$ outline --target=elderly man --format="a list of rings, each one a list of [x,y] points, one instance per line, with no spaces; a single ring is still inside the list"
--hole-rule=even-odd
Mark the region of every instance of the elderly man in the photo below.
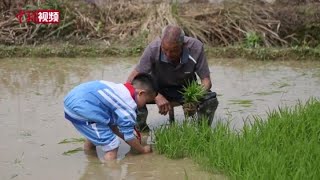
[[[183,104],[183,95],[180,93],[186,84],[191,81],[197,80],[196,74],[200,78],[202,86],[209,92],[207,96],[200,104],[198,111],[198,115],[205,115],[208,119],[208,124],[211,125],[218,103],[215,93],[210,91],[212,85],[207,61],[204,52],[203,43],[198,40],[197,39],[185,36],[184,32],[180,27],[173,25],[168,25],[163,29],[161,39],[158,38],[151,42],[146,48],[139,62],[135,68],[130,74],[127,81],[131,82],[136,75],[140,73],[151,73],[158,84],[159,88],[159,95],[154,99],[159,109],[159,114],[166,115],[173,107],[173,102],[180,104]],[[147,111],[146,106],[144,109],[140,109],[138,115],[138,119],[137,119],[140,130],[149,129],[146,123]]]

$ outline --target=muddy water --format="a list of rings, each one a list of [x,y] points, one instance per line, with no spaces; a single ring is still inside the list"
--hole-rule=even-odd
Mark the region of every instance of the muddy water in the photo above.
[[[120,148],[119,161],[115,163],[103,163],[99,160],[102,151],[98,148],[98,157],[91,155],[86,155],[82,150],[68,155],[62,155],[67,151],[82,147],[82,143],[57,144],[63,140],[80,137],[73,127],[63,118],[63,110],[62,103],[64,95],[75,85],[88,80],[101,79],[119,82],[125,81],[126,77],[133,67],[134,59],[116,59],[4,59],[0,60],[0,145],[0,179],[186,179],[223,179],[222,176],[211,174],[201,171],[199,167],[187,159],[175,160],[170,160],[154,153],[149,155],[128,155],[124,158],[125,154],[129,151],[129,147],[123,142]],[[243,119],[255,115],[265,116],[268,109],[272,109],[282,106],[295,104],[299,99],[303,101],[312,96],[320,97],[320,62],[257,62],[242,60],[222,60],[216,59],[209,62],[214,84],[212,89],[218,93],[220,104],[216,114],[216,122],[220,119],[227,119],[232,120],[231,126],[239,128],[243,125]],[[156,106],[150,105],[148,123],[153,127],[166,123],[168,117],[158,115]],[[177,107],[175,116],[178,120],[183,118],[181,108]],[[145,141],[151,138],[144,136]]]

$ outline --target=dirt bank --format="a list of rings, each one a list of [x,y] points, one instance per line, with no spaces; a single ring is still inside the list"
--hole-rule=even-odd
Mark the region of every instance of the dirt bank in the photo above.
[[[315,2],[305,3],[292,3],[281,1],[273,4],[250,0],[238,2],[230,1],[225,1],[219,4],[213,3],[138,3],[134,1],[116,1],[103,6],[96,6],[95,4],[82,1],[71,0],[23,1],[25,2],[1,0],[0,5],[0,43],[7,45],[17,45],[28,44],[37,45],[42,44],[47,41],[67,41],[72,44],[85,44],[89,42],[96,41],[108,43],[112,44],[116,43],[133,47],[139,46],[144,47],[150,40],[159,35],[162,27],[169,23],[179,24],[185,31],[187,35],[196,37],[210,46],[218,47],[225,46],[243,45],[247,47],[273,47],[277,46],[286,47],[300,45],[314,47],[319,44],[320,37],[319,33],[320,27],[320,4]],[[61,21],[59,25],[43,25],[28,23],[24,23],[20,24],[18,20],[15,16],[21,9],[27,10],[44,9],[57,9],[61,11]]]
[[[125,47],[117,46],[95,45],[90,44],[84,45],[78,45],[58,43],[53,45],[51,44],[46,44],[35,46],[28,45],[20,46],[0,46],[0,58],[25,57],[70,57],[68,58],[77,57],[108,57],[112,56],[123,57],[136,57],[140,56],[143,51],[143,47]],[[206,46],[205,50],[208,58],[243,58],[255,60],[320,60],[320,48],[301,47],[275,48],[267,48],[263,47],[255,48],[247,48],[239,46],[218,47],[214,47]]]

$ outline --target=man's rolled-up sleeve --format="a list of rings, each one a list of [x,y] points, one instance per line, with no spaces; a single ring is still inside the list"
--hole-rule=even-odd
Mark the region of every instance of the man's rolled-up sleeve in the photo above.
[[[197,62],[195,70],[197,74],[200,78],[201,79],[208,77],[210,77],[210,71],[208,65],[207,58],[206,58],[203,46],[201,47],[201,51],[197,60]]]

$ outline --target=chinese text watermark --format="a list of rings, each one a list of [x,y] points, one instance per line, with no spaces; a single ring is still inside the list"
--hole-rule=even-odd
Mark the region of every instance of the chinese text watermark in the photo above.
[[[28,23],[31,22],[38,24],[58,24],[60,21],[60,11],[58,10],[44,10],[38,9],[40,10],[20,10],[18,14],[16,16],[21,24],[24,21]]]

